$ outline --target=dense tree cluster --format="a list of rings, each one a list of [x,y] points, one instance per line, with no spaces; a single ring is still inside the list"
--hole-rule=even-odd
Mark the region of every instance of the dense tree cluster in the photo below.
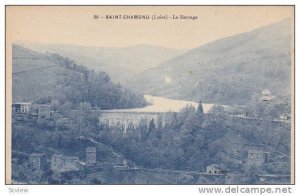
[[[262,167],[262,171],[266,171],[270,173],[278,173],[276,161],[290,161],[280,159],[282,155],[288,156],[290,152],[290,125],[286,123],[275,122],[263,119],[253,120],[228,116],[222,106],[216,105],[209,114],[201,113],[202,105],[197,110],[193,107],[187,106],[178,113],[173,113],[171,119],[171,123],[163,127],[152,120],[149,122],[142,120],[136,128],[132,127],[128,127],[126,135],[121,127],[100,127],[97,123],[97,118],[94,114],[91,105],[85,102],[79,104],[78,110],[62,113],[54,117],[56,122],[50,127],[47,120],[37,126],[28,122],[27,123],[14,121],[13,126],[12,146],[13,151],[20,151],[29,154],[33,152],[46,152],[50,156],[54,151],[77,156],[84,159],[84,153],[85,149],[91,142],[87,140],[81,140],[81,137],[92,137],[103,144],[97,146],[97,152],[103,161],[111,160],[112,153],[117,152],[140,167],[169,169],[180,170],[190,170],[204,172],[208,165],[221,162],[230,170],[240,171],[244,174],[248,174],[248,172],[243,172],[242,168],[237,168],[230,159],[225,161],[219,158],[218,154],[230,151],[239,146],[239,138],[244,145],[259,145],[261,149],[267,151],[274,156],[272,161]],[[26,159],[17,157],[23,162],[14,163],[16,167],[16,179],[22,178],[23,171],[21,167],[26,165]],[[289,174],[289,169],[284,170],[280,168],[280,173]],[[54,183],[60,181],[60,177],[55,179]],[[189,178],[182,178],[184,184]],[[245,148],[244,153],[248,153]],[[245,160],[245,156],[240,160]]]
[[[144,167],[153,168],[192,170],[204,171],[207,165],[215,163],[223,163],[229,169],[234,170],[238,168],[234,164],[234,158],[228,154],[229,161],[222,161],[218,155],[222,153],[226,154],[232,152],[234,148],[240,148],[242,144],[246,146],[259,146],[261,150],[268,151],[276,156],[284,154],[289,155],[290,151],[290,124],[260,119],[255,120],[230,116],[225,112],[224,107],[216,105],[209,114],[205,114],[201,113],[201,107],[196,110],[192,107],[186,107],[178,113],[174,114],[171,124],[164,127],[153,126],[150,121],[149,125],[142,121],[136,129],[128,130],[126,135],[124,136],[121,129],[115,128],[106,129],[102,136],[106,144],[112,145],[117,150],[124,154],[127,158]],[[245,161],[247,157],[247,148],[242,148],[240,160]],[[114,132],[120,132],[118,135]]]
[[[199,170],[204,171],[205,167],[209,162],[209,154],[206,147],[206,136],[210,128],[203,129],[203,124],[206,117],[203,113],[196,111],[194,107],[188,106],[180,112],[173,115],[171,124],[163,127],[156,127],[151,120],[148,125],[145,121],[141,121],[137,128],[130,131],[130,129],[125,137],[121,134],[117,135],[113,132],[122,130],[113,129],[106,131],[103,136],[106,143],[111,145],[125,155],[129,159],[141,166],[151,168],[178,169],[182,169]]]

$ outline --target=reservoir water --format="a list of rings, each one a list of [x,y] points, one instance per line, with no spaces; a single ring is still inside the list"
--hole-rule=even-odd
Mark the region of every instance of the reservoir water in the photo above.
[[[108,110],[111,112],[139,112],[143,113],[148,112],[163,112],[161,113],[170,112],[178,112],[182,109],[187,106],[192,106],[196,109],[197,109],[199,104],[197,102],[181,100],[172,99],[163,97],[148,95],[144,95],[145,99],[151,104],[141,108],[125,109],[118,109]],[[212,108],[214,104],[208,104],[202,103],[203,107],[204,113],[206,113]]]

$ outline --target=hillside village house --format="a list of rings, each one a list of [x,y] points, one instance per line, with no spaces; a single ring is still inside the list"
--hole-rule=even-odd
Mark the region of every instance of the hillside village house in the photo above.
[[[38,113],[38,117],[41,118],[49,118],[50,116],[50,106],[48,105],[39,105]]]
[[[282,120],[286,121],[291,119],[291,115],[289,114],[284,114],[280,115],[279,119]]]
[[[14,115],[15,113],[18,118],[22,117],[23,118],[28,114],[29,114],[34,118],[49,118],[51,113],[51,110],[49,105],[39,104],[33,104],[29,102],[13,102],[12,105],[12,112]]]
[[[49,118],[51,114],[51,110],[49,105],[41,104],[33,104],[31,107],[31,115],[36,118],[45,118],[43,119]]]
[[[29,157],[29,161],[31,166],[37,171],[41,171],[45,169],[46,167],[46,156],[43,152],[42,154],[40,153],[32,153]]]
[[[17,119],[18,120],[24,120],[29,112],[31,111],[31,103],[29,102],[13,102],[12,105],[12,117]]]
[[[216,174],[225,174],[226,172],[226,171],[222,165],[216,164],[212,164],[208,166],[207,165],[206,172],[208,174],[213,174],[211,175]]]
[[[16,113],[27,114],[30,110],[31,103],[29,102],[13,102],[12,105],[12,111]]]
[[[60,172],[75,171],[79,170],[81,166],[81,164],[79,160],[79,157],[75,156],[63,156],[62,154],[56,155],[58,154],[53,154],[51,158],[51,169],[56,172]]]
[[[86,165],[88,166],[92,166],[96,164],[96,148],[94,147],[90,147],[86,148]]]
[[[260,166],[265,162],[267,154],[265,151],[253,149],[249,149],[251,150],[248,150],[248,154],[246,162],[249,165],[258,167]]]
[[[260,100],[263,101],[269,101],[273,99],[274,97],[270,91],[271,90],[265,89],[261,92],[261,95]]]

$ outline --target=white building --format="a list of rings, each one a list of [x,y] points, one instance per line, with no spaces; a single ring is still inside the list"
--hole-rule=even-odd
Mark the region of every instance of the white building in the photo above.
[[[270,91],[271,90],[265,89],[264,89],[261,94],[260,100],[263,101],[269,101],[273,99],[274,97]]]
[[[208,174],[213,174],[211,175],[219,174],[217,175],[221,174],[225,174],[226,172],[223,166],[222,166],[218,164],[212,164],[208,166],[207,165],[206,173]]]
[[[74,156],[63,156],[62,154],[56,155],[58,154],[53,154],[51,158],[51,169],[56,172],[60,172],[75,171],[79,170],[81,165],[78,157]]]

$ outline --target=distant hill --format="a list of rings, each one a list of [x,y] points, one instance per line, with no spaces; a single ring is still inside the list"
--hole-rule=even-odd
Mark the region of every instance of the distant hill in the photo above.
[[[12,53],[13,57],[12,62],[12,70],[13,74],[12,77],[12,96],[14,101],[31,101],[39,98],[48,96],[54,94],[55,87],[57,84],[58,80],[60,80],[67,76],[71,76],[73,71],[66,69],[50,59],[47,55],[38,53],[27,49],[23,47],[14,44],[12,47]]]
[[[74,60],[78,63],[82,64],[97,71],[105,71],[111,76],[114,81],[119,82],[123,84],[133,77],[134,75],[146,70],[154,67],[168,60],[178,56],[186,52],[185,50],[180,50],[161,47],[157,46],[147,45],[138,45],[126,47],[93,47],[73,45],[61,44],[42,44],[30,42],[21,42],[17,43],[27,48],[37,51],[47,53],[45,52],[57,53],[63,56],[70,58]]]
[[[252,95],[260,93],[263,89],[268,88],[274,95],[290,96],[291,68],[292,26],[292,22],[289,18],[282,21],[262,27],[252,31],[221,39],[191,50],[185,54],[170,60],[158,66],[140,73],[131,83],[132,88],[147,94],[169,97],[173,98],[198,101],[200,99],[207,103],[238,104],[244,104],[251,99]]]
[[[81,102],[87,102],[94,106],[107,109],[116,108],[126,108],[137,107],[147,105],[142,95],[138,95],[118,84],[114,84],[105,72],[100,72],[96,73],[92,70],[88,69],[82,65],[78,65],[74,61],[56,54],[47,53],[47,54],[38,53],[15,44],[12,45],[12,53],[13,57],[12,62],[12,95],[13,101],[36,101],[42,99],[48,99],[48,101],[55,99],[63,103],[67,101],[73,104],[77,104]]]

